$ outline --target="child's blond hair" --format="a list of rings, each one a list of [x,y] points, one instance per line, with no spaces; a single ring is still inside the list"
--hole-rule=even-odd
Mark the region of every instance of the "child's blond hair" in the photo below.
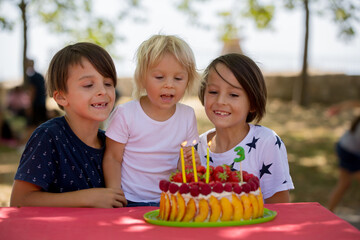
[[[139,47],[136,54],[137,64],[135,71],[134,78],[134,82],[135,84],[133,92],[133,97],[138,99],[145,94],[145,90],[142,83],[146,77],[147,72],[149,68],[157,65],[165,54],[172,54],[186,70],[188,73],[188,79],[187,92],[193,87],[195,81],[199,79],[199,75],[196,69],[196,64],[193,52],[187,43],[182,39],[176,36],[170,35],[153,35],[152,37],[142,43]]]

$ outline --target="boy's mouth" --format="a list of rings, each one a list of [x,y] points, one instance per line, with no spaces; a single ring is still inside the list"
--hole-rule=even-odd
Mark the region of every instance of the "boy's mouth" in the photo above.
[[[97,108],[101,108],[106,107],[108,103],[93,103],[95,104],[91,104],[91,106]]]
[[[214,111],[213,111],[215,115],[225,116],[229,116],[231,113],[223,111],[216,110]]]

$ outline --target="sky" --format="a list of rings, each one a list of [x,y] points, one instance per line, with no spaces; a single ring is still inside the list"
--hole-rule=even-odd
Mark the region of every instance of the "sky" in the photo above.
[[[137,24],[129,20],[117,23],[117,29],[126,39],[116,45],[114,52],[109,53],[115,56],[120,56],[121,59],[114,58],[119,77],[132,77],[135,68],[134,55],[138,46],[152,35],[160,33],[177,35],[185,40],[194,51],[198,69],[202,70],[215,58],[220,54],[222,46],[217,29],[207,30],[192,26],[185,15],[178,12],[171,6],[167,0],[159,0],[155,1],[143,0],[146,10],[143,15],[147,19],[147,23]],[[259,66],[265,74],[276,73],[297,73],[301,71],[304,32],[303,25],[303,13],[299,10],[294,11],[279,11],[275,16],[272,30],[257,30],[254,24],[250,21],[244,19],[240,44],[245,54],[252,58]],[[360,28],[356,29],[359,33],[352,41],[346,42],[340,40],[337,36],[337,29],[328,17],[322,18],[313,16],[311,23],[309,49],[309,70],[317,72],[326,72],[343,73],[351,75],[360,75]],[[21,27],[20,21],[12,32],[0,31],[0,81],[10,81],[21,78],[22,72],[22,38]],[[54,33],[48,31],[44,26],[38,25],[34,27],[30,25],[28,52],[28,57],[35,59],[35,66],[38,71],[44,74],[53,55],[67,44]],[[201,19],[215,25],[217,19],[213,13],[224,1],[215,1],[207,6]],[[97,7],[99,14],[111,14],[108,9],[113,4],[118,4],[117,0],[107,0],[105,5],[103,0]],[[1,11],[5,11],[18,19],[20,19],[17,9],[4,5]]]

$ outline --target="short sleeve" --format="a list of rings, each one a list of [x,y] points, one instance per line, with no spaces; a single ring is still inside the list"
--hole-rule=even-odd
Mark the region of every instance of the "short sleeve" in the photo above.
[[[127,122],[127,118],[130,115],[126,116],[126,110],[122,105],[118,105],[110,117],[109,123],[106,132],[106,136],[115,141],[121,143],[125,143],[128,141],[129,135],[129,128]]]
[[[294,188],[289,172],[289,168],[286,149],[285,145],[282,141],[279,136],[274,133],[274,135],[271,135],[266,138],[263,147],[259,164],[260,168],[259,172],[260,180],[260,185],[265,199],[271,197],[277,192],[292,189]]]

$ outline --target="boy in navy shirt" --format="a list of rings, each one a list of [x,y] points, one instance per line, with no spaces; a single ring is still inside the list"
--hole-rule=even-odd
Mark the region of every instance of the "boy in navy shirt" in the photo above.
[[[10,206],[42,206],[65,207],[100,207],[109,208],[126,206],[126,200],[122,191],[118,189],[104,188],[104,179],[102,171],[102,160],[105,148],[105,134],[99,127],[100,123],[107,119],[113,107],[115,98],[116,72],[114,64],[109,54],[102,48],[94,44],[83,42],[68,46],[59,51],[53,58],[50,63],[46,78],[48,94],[56,101],[59,107],[65,111],[65,116],[52,119],[39,126],[33,133],[27,144],[21,159],[15,178],[10,201]]]

